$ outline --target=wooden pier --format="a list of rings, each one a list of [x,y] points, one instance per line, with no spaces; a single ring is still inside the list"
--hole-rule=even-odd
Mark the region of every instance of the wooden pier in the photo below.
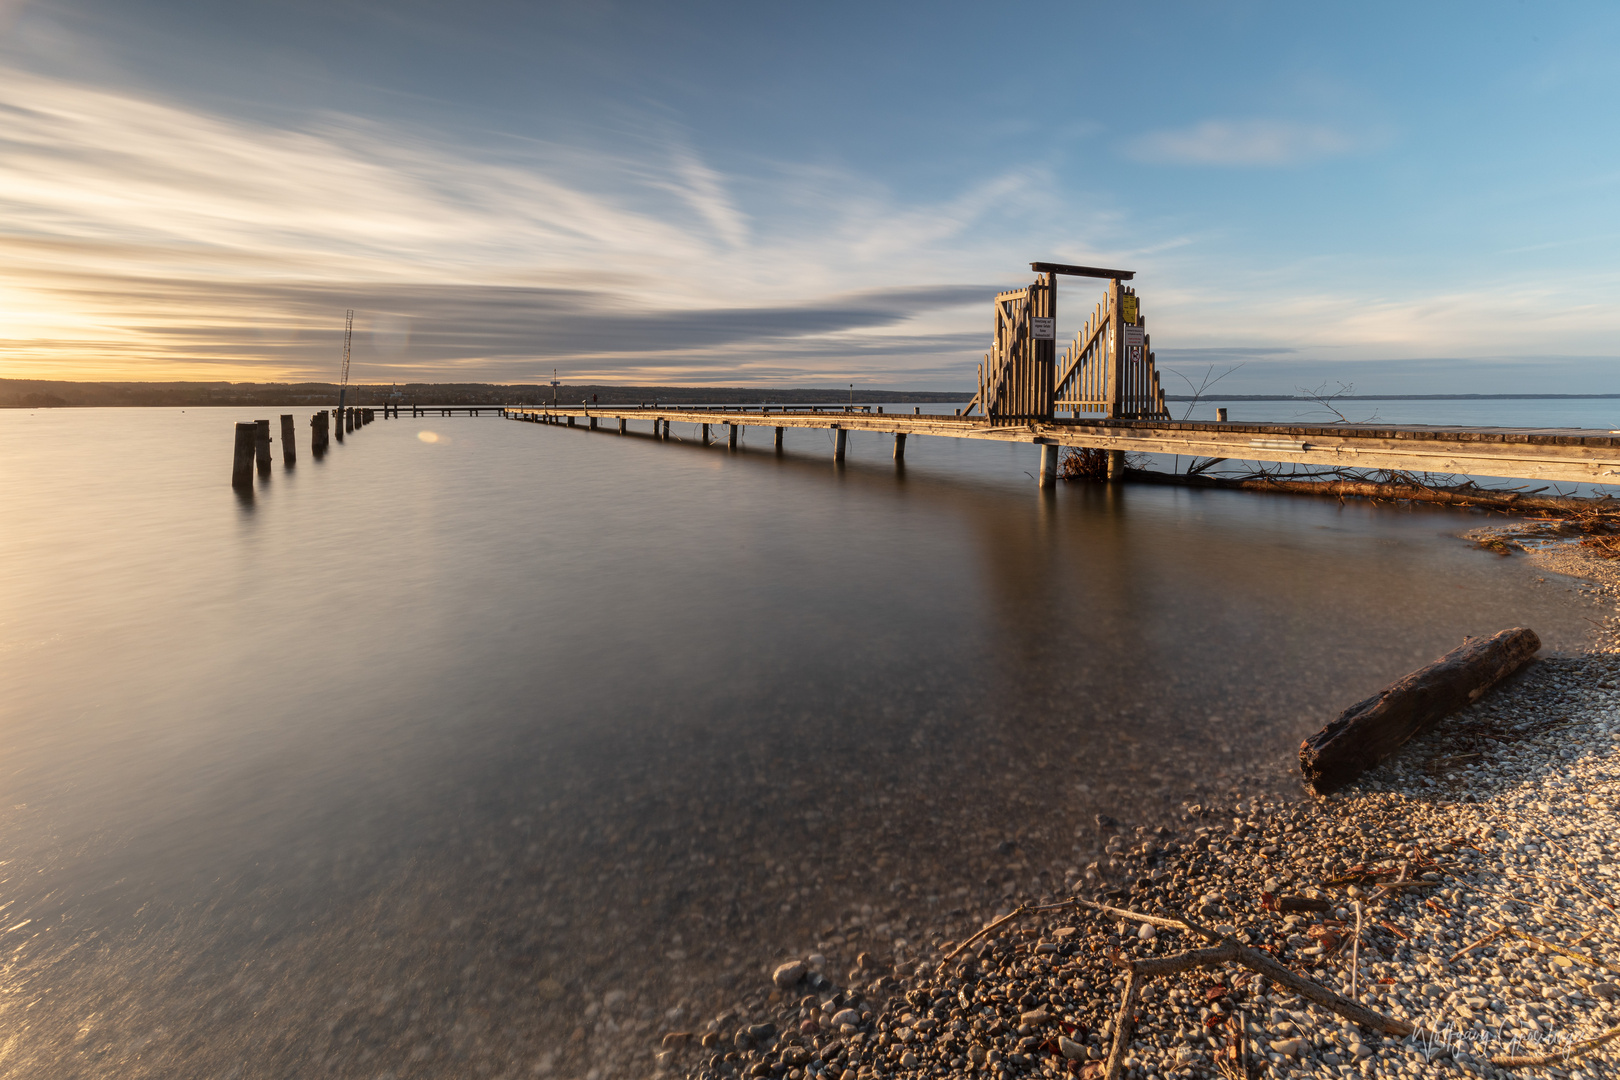
[[[562,405],[508,406],[500,414],[515,420],[596,429],[608,421],[623,435],[631,423],[645,422],[654,436],[669,439],[671,423],[692,424],[696,441],[709,446],[711,426],[726,425],[728,449],[737,448],[739,431],[747,427],[771,428],[778,453],[787,427],[832,430],[834,462],[843,462],[849,431],[893,435],[895,460],[903,460],[907,437],[930,436],[1028,443],[1042,446],[1039,484],[1054,484],[1062,446],[1108,451],[1109,477],[1122,477],[1126,453],[1148,453],[1210,459],[1598,484],[1620,483],[1620,433],[1603,430],[1485,428],[1381,424],[1279,424],[1172,420],[1165,403],[1143,311],[1129,271],[1037,262],[1035,283],[995,297],[992,349],[978,369],[978,390],[956,415],[923,414],[919,409],[887,413],[882,406],[670,406],[648,403],[635,406]],[[1056,352],[1057,281],[1061,275],[1107,280],[1106,296],[1091,309],[1080,333],[1061,355]]]
[[[710,406],[526,406],[505,408],[504,415],[515,420],[591,428],[596,421],[613,421],[612,430],[621,433],[642,422],[648,433],[668,438],[668,424],[692,424],[694,439],[708,444],[706,427],[771,428],[776,449],[781,447],[780,433],[787,428],[812,428],[835,431],[834,460],[842,458],[840,433],[869,432],[895,436],[895,458],[903,458],[907,436],[933,436],[1034,444],[1049,448],[1055,472],[1057,449],[1067,447],[1348,468],[1397,470],[1597,484],[1620,484],[1620,435],[1588,429],[1469,428],[1413,425],[1267,424],[1148,420],[1037,420],[1016,426],[992,424],[972,417],[893,413],[870,407]]]

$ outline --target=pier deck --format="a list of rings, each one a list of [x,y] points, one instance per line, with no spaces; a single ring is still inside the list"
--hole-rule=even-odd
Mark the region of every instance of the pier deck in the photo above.
[[[1367,469],[1384,469],[1596,484],[1620,483],[1620,433],[1597,429],[1533,429],[1374,424],[1281,424],[1152,420],[1051,419],[998,424],[981,417],[881,412],[870,407],[574,406],[508,406],[502,414],[514,420],[544,423],[579,423],[594,429],[604,422],[669,423],[732,427],[801,428],[976,439],[1133,452]]]

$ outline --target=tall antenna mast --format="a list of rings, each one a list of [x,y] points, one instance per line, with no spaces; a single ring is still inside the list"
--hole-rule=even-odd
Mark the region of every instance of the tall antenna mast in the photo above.
[[[347,313],[343,351],[343,360],[340,385],[340,395],[338,405],[340,418],[345,404],[346,390],[349,379],[353,315],[353,309],[349,309]]]

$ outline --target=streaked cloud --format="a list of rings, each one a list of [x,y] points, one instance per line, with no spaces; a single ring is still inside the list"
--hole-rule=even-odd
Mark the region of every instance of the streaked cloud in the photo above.
[[[1273,167],[1294,165],[1347,154],[1360,148],[1357,139],[1332,126],[1267,119],[1210,119],[1188,128],[1148,132],[1126,143],[1125,151],[1132,159],[1152,163],[1199,166],[1247,167]]]
[[[437,133],[324,114],[294,130],[11,70],[0,72],[0,217],[0,353],[9,376],[173,378],[197,364],[245,378],[327,376],[343,311],[353,306],[361,329],[356,359],[413,376],[515,378],[519,369],[566,365],[581,377],[639,365],[685,382],[763,348],[781,356],[783,377],[802,381],[814,372],[787,359],[887,357],[901,362],[950,343],[963,370],[971,370],[966,328],[984,322],[978,307],[1004,283],[960,284],[961,268],[993,263],[1023,279],[1029,233],[1056,220],[1072,226],[1086,216],[1057,207],[1036,176],[1020,169],[974,184],[934,205],[900,204],[876,184],[828,170],[750,177],[724,177],[672,134],[611,154],[546,143],[471,148]],[[1015,225],[1006,239],[974,230],[991,215]],[[757,221],[749,200],[771,212]]]

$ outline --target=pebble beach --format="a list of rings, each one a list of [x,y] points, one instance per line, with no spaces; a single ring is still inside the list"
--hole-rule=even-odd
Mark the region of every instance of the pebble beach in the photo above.
[[[1277,961],[1296,975],[1385,1016],[1411,1034],[1386,1034],[1357,1024],[1242,964],[1227,962],[1149,980],[1138,996],[1129,1046],[1122,1045],[1117,1075],[1132,1077],[1544,1076],[1580,1079],[1620,1075],[1620,1040],[1588,1046],[1620,1024],[1620,869],[1614,858],[1620,790],[1620,576],[1614,563],[1565,544],[1529,553],[1549,573],[1573,576],[1607,614],[1584,653],[1546,654],[1342,791],[1323,798],[1305,792],[1186,802],[1170,820],[1132,823],[1104,816],[1074,824],[1076,849],[1100,853],[1052,882],[1050,893],[981,913],[954,911],[933,919],[880,911],[854,912],[802,947],[786,949],[712,1016],[671,1011],[654,1045],[622,1043],[621,1067],[701,1080],[743,1077],[831,1080],[1106,1076],[1128,964],[1205,947],[1208,941],[1174,924],[1184,921]],[[1160,919],[1158,925],[1099,911],[1094,905]],[[598,1077],[620,1072],[599,1055]]]

